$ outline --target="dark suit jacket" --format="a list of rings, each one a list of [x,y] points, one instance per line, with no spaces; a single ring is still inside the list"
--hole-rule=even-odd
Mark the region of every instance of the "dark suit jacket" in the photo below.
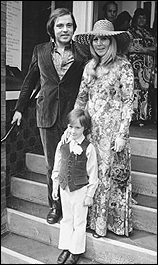
[[[16,105],[15,109],[21,112],[23,112],[26,102],[29,98],[39,79],[41,88],[37,100],[36,110],[37,112],[37,127],[48,128],[53,126],[57,119],[61,124],[64,129],[66,126],[66,117],[68,113],[73,109],[74,105],[78,92],[79,88],[84,67],[89,57],[83,55],[83,52],[80,53],[77,45],[74,41],[72,45],[74,54],[74,61],[61,80],[60,80],[57,72],[54,66],[51,56],[51,42],[48,42],[35,46],[32,57],[28,72],[24,80],[21,90],[19,98]]]

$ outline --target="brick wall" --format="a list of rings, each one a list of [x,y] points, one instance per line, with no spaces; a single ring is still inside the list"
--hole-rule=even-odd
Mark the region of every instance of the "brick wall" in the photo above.
[[[36,125],[36,107],[35,109],[36,100],[34,100],[31,104],[31,105],[25,113],[24,113],[21,124],[19,127],[15,127],[15,128],[7,139],[6,142],[6,176],[7,174],[6,183],[6,195],[9,196],[10,192],[10,182],[11,176],[15,175],[24,170],[25,170],[25,157],[27,152],[42,153],[43,153],[43,151],[42,146],[40,138],[39,130]],[[7,132],[10,127],[10,123],[12,116],[13,112],[11,111],[15,108],[16,100],[6,101],[6,107],[7,117],[6,115]]]
[[[5,71],[6,51],[6,37],[5,39],[6,33],[6,1],[1,1],[1,137],[5,134],[5,130],[6,110],[5,91],[6,90],[5,75]],[[1,235],[5,233],[7,230],[6,210],[6,191],[5,187],[6,179],[6,145],[4,142],[1,146]]]

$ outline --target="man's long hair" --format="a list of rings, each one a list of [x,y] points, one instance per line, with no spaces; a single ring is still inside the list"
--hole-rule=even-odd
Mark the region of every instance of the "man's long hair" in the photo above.
[[[73,23],[73,27],[74,33],[77,27],[75,19],[73,15],[70,11],[69,9],[65,8],[58,8],[54,10],[50,16],[50,17],[47,23],[46,27],[48,35],[52,36],[50,37],[54,39],[55,39],[54,29],[54,25],[57,18],[65,15],[70,15],[72,19]]]

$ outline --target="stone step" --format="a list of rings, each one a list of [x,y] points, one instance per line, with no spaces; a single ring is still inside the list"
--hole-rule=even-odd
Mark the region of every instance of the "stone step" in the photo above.
[[[48,201],[47,200],[47,189],[46,178],[44,175],[31,172],[26,172],[22,173],[17,175],[16,176],[11,178],[11,194],[16,197],[27,200],[31,201],[35,201],[40,204],[47,205]],[[147,189],[147,192],[141,190],[139,187],[137,188],[136,184],[133,184],[133,195],[133,199],[135,199],[138,204],[139,205],[149,207],[156,209],[157,209],[157,199],[156,192],[157,182],[155,181],[155,189],[153,189],[155,192],[149,192],[149,189]],[[149,187],[153,186],[151,184],[147,186]],[[133,183],[135,183],[134,180]]]
[[[1,264],[44,264],[44,263],[29,257],[25,255],[23,255],[17,252],[13,251],[12,250],[2,246],[2,243],[1,245]]]
[[[43,205],[48,205],[47,192],[47,184],[25,179],[15,177],[11,177],[11,194],[15,197],[28,201]],[[150,198],[150,205],[149,207],[138,205],[133,205],[133,218],[134,228],[145,231],[153,233],[157,233],[157,208],[156,201],[154,197],[149,197],[149,196],[145,199],[147,200],[144,199],[144,205],[148,205],[148,199]],[[136,199],[136,200],[139,204],[139,200]],[[153,203],[153,207],[151,208],[152,203]]]
[[[153,140],[152,139],[157,141],[157,124],[146,124],[146,125],[142,127],[137,126],[133,126],[132,123],[129,129],[130,140],[131,139],[136,138],[140,139],[144,138],[146,142],[147,139]],[[44,154],[43,151],[42,144],[38,150],[36,148],[35,153],[43,155]]]
[[[131,154],[134,155],[146,157],[153,158],[157,158],[157,140],[153,139],[141,138],[134,137],[130,137],[131,149]]]
[[[158,175],[145,173],[134,171],[131,172],[132,176],[132,189],[134,193],[155,197],[157,197],[157,176]],[[35,181],[37,182],[46,184],[47,182],[46,175],[39,173],[34,172],[32,171],[25,170],[14,177],[25,179]]]
[[[156,245],[157,239],[156,235],[150,233],[134,230],[133,234],[129,237],[117,236],[112,233],[108,232],[107,237],[99,238],[98,239],[94,238],[90,232],[87,232],[87,248],[84,257],[105,264],[157,264],[157,253],[156,251],[157,247]],[[57,247],[58,243],[59,231],[60,225],[59,223],[52,225],[48,224],[45,219],[9,208],[7,208],[7,218],[9,231],[16,234],[50,245]]]
[[[149,232],[156,234],[157,234],[157,209],[146,207],[145,207],[138,205],[134,205],[132,206],[133,212],[133,227],[136,229]]]
[[[134,155],[140,156],[153,158],[157,158],[157,139],[152,139],[139,136],[140,137],[133,136],[135,137],[131,136],[130,135],[131,150],[131,154]],[[45,155],[44,154],[42,149],[36,152],[36,153],[41,155]]]
[[[142,172],[133,171],[131,172],[132,178],[132,189],[134,193],[150,196],[157,198],[157,175],[155,174],[144,173]]]
[[[156,209],[157,209],[157,197],[155,197],[144,195],[138,193],[134,193],[133,191],[132,196],[132,197],[137,203],[137,205],[151,208]]]
[[[142,231],[144,231],[155,234],[157,233],[157,219],[156,214],[157,210],[154,209],[156,208],[140,207],[140,205],[133,205],[133,212],[134,214],[133,219],[133,223],[134,229]],[[30,214],[34,215],[38,217],[46,219],[48,212],[48,205],[45,205],[39,204],[35,202],[21,199],[17,197],[11,196],[9,197],[7,201],[7,206],[10,208]],[[150,201],[150,205],[157,207],[157,202],[155,201],[153,202],[150,197],[149,198],[145,198],[145,199]],[[144,199],[140,194],[137,198],[138,203],[144,203]]]
[[[133,220],[133,224],[135,229],[148,232],[155,234],[157,233],[157,218],[155,217],[157,210],[155,210],[155,208],[142,207],[138,207],[141,205],[133,205],[133,214],[134,212]],[[21,199],[17,197],[11,196],[10,196],[7,201],[7,206],[10,208],[20,211],[37,216],[38,217],[46,219],[48,212],[48,205],[45,205],[39,204],[35,202]],[[157,202],[153,201],[149,196],[149,198],[145,198],[145,199],[150,201],[150,205],[156,207]],[[138,203],[144,203],[144,199],[140,194],[137,198]]]
[[[34,172],[42,174],[44,174],[45,176],[46,172],[46,168],[44,155],[42,155],[31,153],[26,153],[26,168],[31,171]]]
[[[131,160],[131,167],[133,171],[142,172],[152,174],[157,174],[157,158],[144,157],[135,155],[132,155]]]
[[[131,158],[131,167],[133,171],[142,172],[152,174],[157,174],[157,158],[144,157],[142,156],[132,155]],[[26,167],[30,170],[34,172],[45,174],[46,174],[46,170],[45,163],[44,155],[40,154],[30,153],[26,153]]]
[[[130,129],[129,127],[129,133],[130,137],[144,138],[147,139],[157,139],[157,124],[149,123],[142,127],[138,126],[135,126],[131,121]]]
[[[36,240],[12,233],[10,233],[6,235],[1,239],[1,264],[57,264],[57,258],[59,255],[61,251],[56,247],[37,241]],[[101,264],[93,260],[85,258],[86,257],[81,257],[79,261],[79,264]]]
[[[133,171],[142,172],[152,174],[157,174],[157,158],[147,157],[135,155],[132,155],[131,158],[131,167]],[[37,154],[31,153],[26,153],[26,165],[27,169],[33,172],[44,174],[46,174],[46,168],[44,155]]]

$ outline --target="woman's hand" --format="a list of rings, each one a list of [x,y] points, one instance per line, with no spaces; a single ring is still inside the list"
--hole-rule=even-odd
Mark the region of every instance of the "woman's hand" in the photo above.
[[[67,143],[68,140],[70,135],[68,127],[64,132],[62,136],[61,137],[61,144],[63,144]]]
[[[83,203],[84,203],[84,206],[88,206],[89,207],[93,205],[93,198],[88,196],[86,196],[86,197]]]
[[[115,141],[114,150],[117,152],[121,152],[123,150],[125,146],[126,140],[121,138],[117,137]]]

